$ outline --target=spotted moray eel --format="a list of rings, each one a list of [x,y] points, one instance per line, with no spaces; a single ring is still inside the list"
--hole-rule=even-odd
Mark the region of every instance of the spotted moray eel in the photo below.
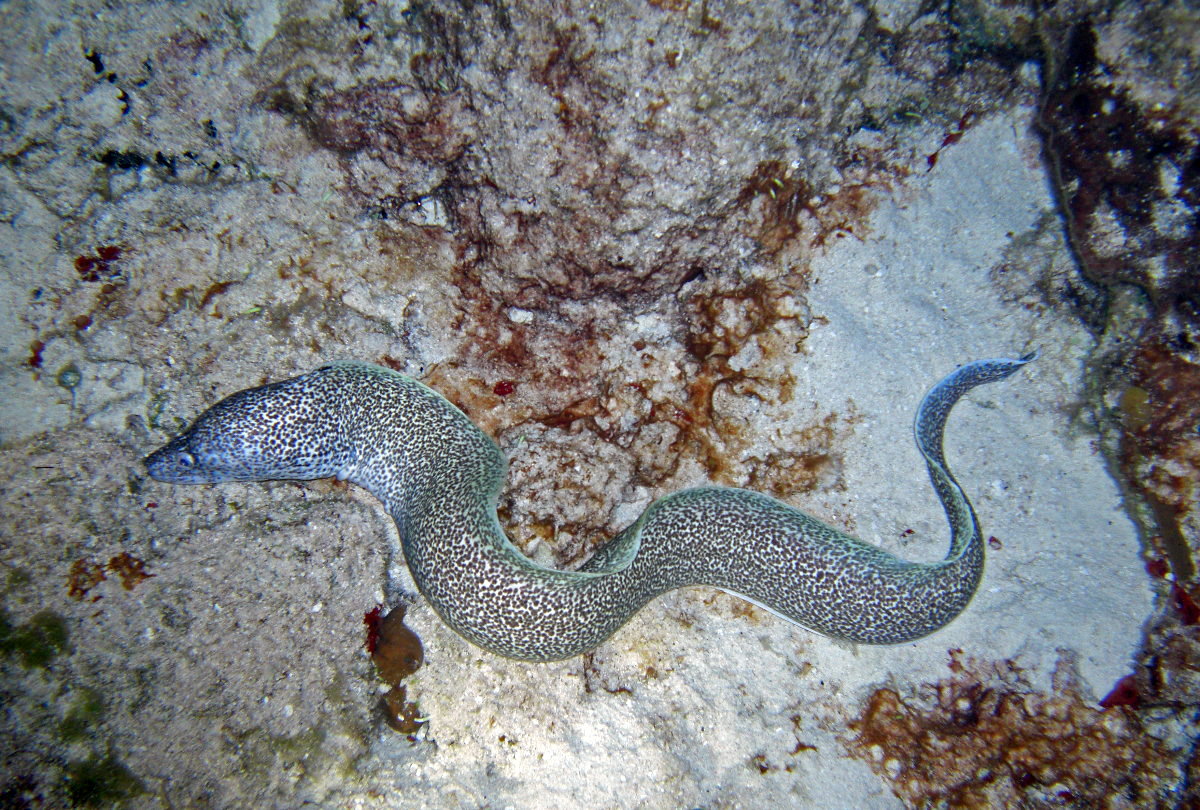
[[[506,459],[495,443],[444,397],[412,378],[377,366],[355,363],[329,364],[306,375],[233,394],[203,413],[190,428],[145,459],[151,477],[169,483],[318,479],[333,476],[363,486],[381,500],[396,523],[412,576],[422,594],[451,628],[470,641],[499,655],[531,661],[561,660],[596,648],[658,594],[686,585],[711,585],[736,594],[797,624],[836,639],[873,644],[896,644],[926,636],[951,622],[971,600],[982,574],[985,548],[972,506],[946,466],[942,446],[944,424],[953,405],[971,388],[1008,377],[1036,356],[983,360],[960,367],[928,391],[915,416],[915,438],[951,528],[950,550],[944,561],[916,564],[849,536],[767,495],[741,489],[705,487],[680,491],[653,502],[634,523],[602,547],[577,571],[554,570],[534,564],[512,545],[498,524],[496,505],[506,474]]]

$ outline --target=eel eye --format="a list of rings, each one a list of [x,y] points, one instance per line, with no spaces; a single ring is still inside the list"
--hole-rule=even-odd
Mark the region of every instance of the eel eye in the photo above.
[[[195,464],[195,459],[192,454],[185,452],[179,455],[177,459],[179,466],[186,468],[192,468]]]

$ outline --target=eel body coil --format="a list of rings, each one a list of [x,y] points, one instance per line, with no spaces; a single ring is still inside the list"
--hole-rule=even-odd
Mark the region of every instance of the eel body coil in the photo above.
[[[331,364],[299,377],[235,393],[205,411],[188,430],[145,459],[151,477],[169,483],[318,479],[333,476],[363,486],[380,499],[396,522],[407,562],[419,590],[446,623],[468,640],[499,655],[536,662],[563,659],[594,649],[658,594],[686,585],[711,585],[741,596],[793,622],[833,638],[868,644],[895,644],[920,638],[948,624],[967,606],[983,573],[984,545],[972,505],[946,466],[942,446],[944,424],[954,403],[971,388],[1008,377],[1037,355],[982,361],[963,365],[935,385],[922,400],[915,419],[915,438],[951,527],[950,551],[940,563],[913,563],[852,537],[767,495],[742,489],[707,487],[681,491],[655,500],[634,523],[603,546],[577,571],[554,570],[533,563],[511,544],[498,523],[496,506],[506,475],[506,459],[495,443],[444,397],[410,377],[377,366],[355,363]]]

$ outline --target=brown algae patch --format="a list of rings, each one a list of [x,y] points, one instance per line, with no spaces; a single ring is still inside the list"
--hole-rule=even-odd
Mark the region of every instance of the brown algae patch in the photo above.
[[[102,564],[87,558],[79,558],[72,563],[68,573],[68,595],[77,600],[83,600],[92,589],[107,579],[106,571],[118,577],[124,590],[131,591],[141,582],[154,576],[145,570],[145,562],[125,551],[111,557],[107,563]],[[99,600],[101,596],[93,596],[92,601]]]
[[[864,760],[906,805],[975,808],[1030,806],[1121,807],[1161,806],[1180,777],[1178,754],[1146,731],[1137,713],[1122,706],[1102,710],[1082,693],[1076,679],[1074,660],[1065,654],[1057,664],[1050,693],[1036,691],[1012,661],[960,663],[952,653],[952,677],[925,686],[917,695],[902,696],[896,689],[884,687],[873,691],[843,742],[852,756]]]

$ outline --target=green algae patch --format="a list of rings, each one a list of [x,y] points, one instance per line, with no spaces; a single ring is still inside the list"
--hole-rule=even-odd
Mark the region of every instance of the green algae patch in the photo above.
[[[20,625],[14,625],[6,611],[0,610],[0,653],[5,657],[17,657],[24,666],[44,668],[58,655],[67,650],[68,634],[66,623],[62,617],[48,610],[41,611]]]
[[[87,759],[69,763],[66,768],[66,778],[63,788],[70,801],[77,807],[96,807],[107,806],[130,799],[146,791],[144,786],[131,771],[111,754],[101,756],[95,755]]]
[[[104,705],[101,695],[98,691],[88,688],[81,688],[59,725],[59,734],[64,741],[71,742],[85,739],[99,722],[103,714]]]
[[[5,579],[5,590],[8,590],[27,585],[32,582],[32,576],[27,570],[19,568],[10,568]]]
[[[319,727],[313,727],[294,735],[272,735],[261,729],[254,729],[238,735],[236,752],[244,771],[264,776],[276,774],[282,769],[298,775],[305,775],[324,770],[334,759],[324,747],[327,736],[325,730]]]

